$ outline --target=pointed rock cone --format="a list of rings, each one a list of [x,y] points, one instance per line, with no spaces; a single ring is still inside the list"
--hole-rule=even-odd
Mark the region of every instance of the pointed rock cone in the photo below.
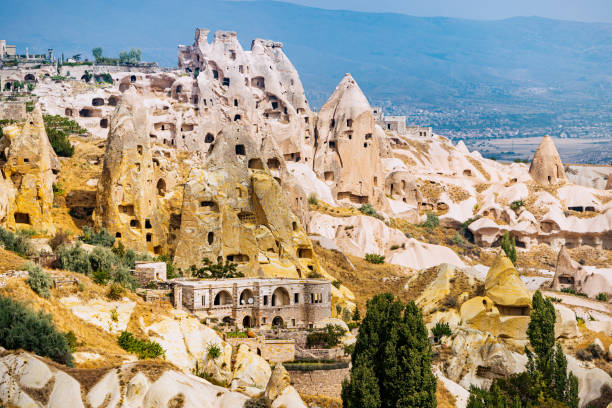
[[[528,289],[519,276],[511,260],[500,251],[489,271],[485,280],[485,295],[491,299],[497,306],[523,307],[531,305],[531,297]]]
[[[552,139],[550,136],[546,135],[540,144],[534,155],[529,171],[532,178],[538,183],[545,186],[557,185],[567,181],[564,170],[563,164]]]
[[[564,245],[559,252],[555,273],[552,284],[552,288],[559,291],[564,288],[571,287],[569,288],[580,289],[576,286],[583,282],[586,274],[581,265],[572,259],[567,249]]]

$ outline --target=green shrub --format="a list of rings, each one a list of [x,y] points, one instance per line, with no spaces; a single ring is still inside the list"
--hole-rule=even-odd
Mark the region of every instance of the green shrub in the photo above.
[[[133,336],[133,334],[127,331],[123,331],[118,338],[119,345],[125,350],[129,352],[137,355],[139,359],[150,359],[165,355],[165,352],[159,343],[149,340],[140,340]]]
[[[607,294],[603,293],[600,293],[596,295],[596,300],[604,302],[608,301],[607,300]]]
[[[578,350],[576,354],[579,359],[585,361],[590,361],[594,359],[598,359],[604,357],[605,354],[603,349],[598,345],[591,343],[587,347]]]
[[[267,408],[271,407],[271,402],[268,397],[265,396],[261,396],[256,398],[252,398],[246,401],[244,405],[244,408]]]
[[[93,271],[89,260],[89,255],[86,250],[81,247],[79,243],[76,244],[71,246],[65,245],[59,247],[56,254],[57,256],[57,264],[60,269],[64,269],[88,275]]]
[[[428,229],[433,229],[439,226],[440,222],[438,217],[435,213],[429,212],[427,215],[426,221],[422,224],[422,226]]]
[[[243,277],[244,274],[236,271],[237,265],[238,264],[230,262],[227,260],[215,263],[206,258],[203,259],[204,266],[199,268],[193,266],[190,268],[192,272],[192,276],[202,279],[225,279],[239,277]]]
[[[383,264],[385,259],[385,256],[376,254],[366,254],[365,259],[367,262],[375,264]]]
[[[106,285],[111,278],[111,276],[107,269],[97,269],[97,270],[93,272],[93,280],[96,284],[101,285]]]
[[[308,334],[306,339],[307,347],[311,348],[315,347],[324,348],[330,348],[334,347],[340,343],[340,338],[347,332],[342,326],[327,324],[324,329],[315,331]]]
[[[583,297],[588,297],[585,293],[576,291],[574,288],[567,287],[569,288],[563,288],[562,287],[561,292],[575,295]]]
[[[208,343],[206,348],[207,350],[207,356],[214,360],[215,360],[221,356],[221,350],[220,346],[214,343]]]
[[[342,286],[342,281],[338,280],[333,280],[331,284],[336,288],[340,288],[341,284]]]
[[[332,370],[348,368],[350,362],[346,361],[338,361],[334,360],[330,361],[320,360],[307,360],[303,361],[294,361],[282,363],[286,370],[291,371],[309,371]],[[350,346],[346,346],[349,347],[349,351],[351,350]],[[346,347],[345,350],[346,353]]]
[[[113,283],[109,288],[107,295],[106,295],[108,299],[116,301],[121,299],[124,293],[124,289],[122,285],[118,283]]]
[[[510,205],[510,207],[513,211],[517,211],[520,208],[525,206],[525,204],[523,200],[515,200],[517,201],[513,201]]]
[[[156,260],[157,261],[166,263],[166,276],[168,280],[173,279],[179,276],[174,265],[173,266],[173,261],[171,256],[167,254],[164,254],[157,257]]]
[[[50,289],[53,285],[53,281],[49,274],[43,270],[40,266],[30,263],[26,266],[26,270],[29,272],[29,276],[26,281],[33,291],[43,298],[48,298],[50,295]]]
[[[115,237],[109,234],[104,228],[99,231],[95,231],[87,226],[83,226],[83,235],[79,238],[86,243],[92,245],[98,245],[108,247],[112,247],[115,241]]]
[[[59,363],[72,366],[72,357],[66,337],[56,329],[52,322],[52,317],[42,312],[36,313],[25,305],[12,299],[0,296],[0,346],[11,350],[23,349],[44,357],[48,357]]]
[[[464,239],[459,233],[455,233],[453,237],[452,238],[452,242],[456,245],[461,246],[465,244],[465,240]]]
[[[119,316],[117,308],[116,307],[111,310],[111,320],[115,322],[118,322]]]
[[[370,204],[363,204],[359,209],[359,211],[365,215],[371,216],[376,218],[380,220],[384,220],[384,217],[376,211],[376,209]]]
[[[64,334],[64,335],[68,344],[69,349],[71,353],[74,353],[77,349],[79,347],[84,345],[86,343],[82,342],[79,342],[74,332],[70,331]]]
[[[63,157],[72,157],[74,153],[75,149],[70,142],[67,134],[63,131],[59,129],[51,128],[47,128],[46,131],[49,141],[53,149],[58,156]]]
[[[323,278],[323,275],[319,274],[321,273],[315,272],[314,271],[309,273],[308,272],[307,278],[312,279],[316,279]]]
[[[21,233],[16,234],[10,231],[0,228],[0,243],[6,250],[14,252],[23,257],[27,257],[32,255],[33,251],[30,241],[29,237],[28,237]]]
[[[400,246],[398,245],[393,245],[389,248],[392,250],[396,250],[400,248]]]
[[[445,323],[437,322],[432,331],[433,336],[440,338],[444,336],[450,336],[452,333],[448,323]]]
[[[316,195],[317,194],[312,193],[308,196],[308,200],[309,204],[313,205],[317,205],[318,203],[318,199]]]
[[[508,230],[504,234],[501,241],[501,246],[505,253],[507,257],[511,260],[514,265],[516,265],[517,256],[516,251],[516,246],[515,237],[510,238]]]

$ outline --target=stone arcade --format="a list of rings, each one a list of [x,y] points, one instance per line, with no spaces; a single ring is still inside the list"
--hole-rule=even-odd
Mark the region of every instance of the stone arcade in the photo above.
[[[221,280],[174,280],[174,308],[183,306],[193,312],[203,312],[227,323],[235,322],[240,328],[280,326],[291,328],[313,328],[315,323],[331,316],[331,281],[316,279],[255,278],[238,278]]]

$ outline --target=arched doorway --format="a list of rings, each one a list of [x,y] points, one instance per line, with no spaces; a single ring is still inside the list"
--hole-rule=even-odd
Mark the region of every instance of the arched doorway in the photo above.
[[[26,75],[25,74],[24,81],[27,82],[36,82],[36,79],[34,75],[30,73]]]
[[[275,289],[272,296],[271,303],[272,306],[280,306],[289,305],[290,303],[290,297],[288,291],[284,288],[280,287]]]
[[[283,327],[284,323],[282,317],[278,316],[275,316],[272,322],[272,326],[275,327]]]
[[[249,317],[248,315],[244,317],[242,323],[243,328],[249,328],[253,327],[253,320],[250,315]]]
[[[215,296],[213,305],[217,306],[230,305],[232,304],[232,298],[231,294],[227,291],[224,290],[220,292]]]
[[[252,305],[254,301],[253,293],[250,289],[246,289],[241,292],[239,303],[241,305]]]

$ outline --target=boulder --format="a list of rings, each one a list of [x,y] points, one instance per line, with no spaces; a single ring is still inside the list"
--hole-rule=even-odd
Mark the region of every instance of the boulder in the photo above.
[[[285,389],[291,385],[290,380],[289,374],[282,364],[283,363],[277,363],[274,368],[271,375],[270,379],[266,388],[265,395],[273,402]]]
[[[500,252],[494,262],[489,271],[485,280],[485,292],[487,297],[491,299],[496,306],[501,306],[523,308],[529,308],[531,305],[531,296],[527,288],[520,278],[518,273],[509,258],[505,256]]]
[[[250,350],[246,344],[241,344],[238,348],[234,364],[233,377],[231,385],[232,390],[237,390],[244,389],[248,387],[253,387],[260,390],[260,394],[264,392],[272,374],[269,364],[260,356]]]

